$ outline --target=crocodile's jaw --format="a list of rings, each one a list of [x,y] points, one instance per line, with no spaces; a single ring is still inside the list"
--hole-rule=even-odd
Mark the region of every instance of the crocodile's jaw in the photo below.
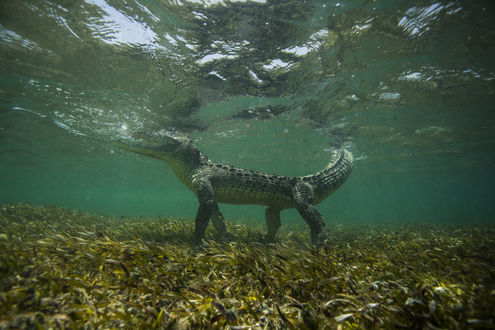
[[[156,150],[156,146],[146,145],[135,144],[131,145],[119,143],[115,143],[115,145],[119,148],[123,150],[128,151],[150,157],[167,161],[168,160],[165,159],[170,158],[171,154]]]
[[[198,162],[200,155],[196,149],[189,148],[189,140],[167,139],[165,143],[157,145],[145,144],[135,144],[131,145],[116,143],[119,148],[126,151],[130,151],[134,153],[161,160],[167,162],[176,175],[186,186],[192,190],[192,183],[191,176]]]

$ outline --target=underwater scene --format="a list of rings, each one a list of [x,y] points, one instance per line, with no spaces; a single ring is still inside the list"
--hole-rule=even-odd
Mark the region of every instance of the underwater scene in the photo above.
[[[395,0],[307,1],[289,0],[18,0],[0,3],[0,329],[466,329],[495,328],[495,2],[488,0]]]

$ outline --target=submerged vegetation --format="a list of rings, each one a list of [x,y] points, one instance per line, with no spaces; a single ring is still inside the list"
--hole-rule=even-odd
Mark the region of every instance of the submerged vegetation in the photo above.
[[[194,225],[191,220],[166,218],[150,219],[112,218],[51,207],[35,207],[23,204],[0,206],[0,329],[17,328],[166,328],[179,329],[198,328],[265,329],[306,328],[442,328],[495,327],[495,230],[489,227],[469,226],[409,225],[405,226],[339,225],[334,227],[331,245],[317,250],[308,246],[310,234],[303,225],[282,228],[277,244],[264,244],[262,239],[263,227],[228,224],[234,238],[231,243],[223,241],[212,231],[208,233],[208,243],[198,249],[190,245]]]

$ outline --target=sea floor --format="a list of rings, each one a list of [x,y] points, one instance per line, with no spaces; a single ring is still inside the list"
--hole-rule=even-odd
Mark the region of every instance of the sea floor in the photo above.
[[[178,329],[201,328],[257,329],[438,328],[460,329],[471,328],[493,328],[495,324],[495,229],[490,226],[402,225],[333,225],[331,243],[326,247],[316,249],[309,246],[309,232],[304,225],[284,225],[275,244],[263,244],[263,226],[228,224],[228,230],[235,236],[232,242],[225,241],[212,230],[208,232],[208,242],[199,248],[191,245],[193,222],[187,219],[167,218],[114,218],[51,207],[37,207],[24,204],[0,206],[0,329],[21,328],[76,328],[83,329],[106,328],[143,328]]]

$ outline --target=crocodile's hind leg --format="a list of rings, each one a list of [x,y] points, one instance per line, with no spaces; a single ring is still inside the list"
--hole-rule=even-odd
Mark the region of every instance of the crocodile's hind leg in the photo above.
[[[231,233],[227,231],[224,218],[218,207],[217,203],[214,204],[212,215],[212,222],[217,232],[221,235],[222,239],[229,241],[231,241],[235,240],[235,236]]]
[[[226,227],[224,218],[218,207],[218,205],[216,202],[213,208],[211,220],[217,232],[222,235],[226,233]]]
[[[275,240],[275,236],[278,230],[281,225],[280,214],[280,209],[270,206],[269,205],[266,209],[265,213],[265,217],[267,229],[266,241],[268,242],[272,242]]]
[[[328,237],[328,232],[322,215],[314,206],[310,204],[313,198],[313,194],[312,187],[305,183],[299,183],[294,186],[293,191],[293,196],[296,206],[297,210],[310,227],[312,244],[319,246],[323,244]]]

